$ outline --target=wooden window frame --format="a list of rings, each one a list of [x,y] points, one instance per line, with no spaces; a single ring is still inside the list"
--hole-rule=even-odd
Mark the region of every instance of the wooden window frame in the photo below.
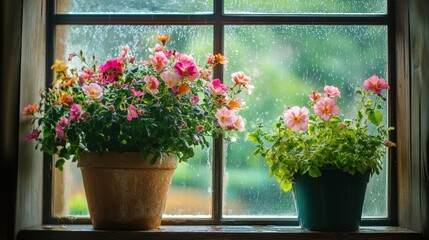
[[[428,73],[427,68],[423,68],[416,55],[423,50],[416,45],[416,35],[422,32],[427,35],[422,40],[427,40],[428,29],[421,26],[428,23],[424,10],[429,6],[425,0],[389,0],[389,12],[394,11],[394,34],[393,40],[389,36],[389,41],[395,41],[394,57],[395,67],[390,76],[396,78],[396,99],[395,110],[397,118],[396,125],[397,146],[396,153],[397,184],[395,188],[397,202],[396,206],[398,227],[364,227],[353,233],[338,233],[299,231],[296,227],[264,226],[188,226],[166,226],[160,230],[139,232],[95,231],[88,225],[65,225],[60,221],[47,226],[42,217],[42,193],[48,191],[41,183],[43,175],[52,173],[42,169],[42,154],[34,150],[34,146],[29,143],[19,142],[18,146],[19,154],[16,158],[18,177],[16,181],[12,172],[9,176],[17,186],[17,201],[5,207],[15,210],[15,217],[8,215],[16,224],[8,224],[11,228],[7,228],[9,239],[27,240],[34,239],[137,239],[217,239],[229,240],[248,239],[363,239],[405,239],[410,240],[428,238],[429,234],[428,215],[429,217],[428,203],[423,201],[429,194],[427,177],[422,176],[422,171],[427,170],[427,154],[427,135],[427,130],[428,124],[420,114],[428,114],[427,101],[429,86],[423,81],[429,79],[417,76],[418,70]],[[21,78],[20,98],[37,100],[38,95],[34,88],[43,85],[36,79],[45,79],[45,73],[43,67],[46,53],[40,45],[53,40],[45,39],[44,32],[52,26],[45,24],[46,12],[44,1],[27,1],[23,4]],[[29,127],[24,123],[20,123],[19,134]],[[427,44],[420,42],[424,47],[429,48]],[[18,7],[11,4],[10,9]],[[429,49],[423,49],[426,54]],[[19,41],[16,36],[13,40]],[[420,125],[414,126],[417,121]],[[8,45],[12,50],[12,44]]]

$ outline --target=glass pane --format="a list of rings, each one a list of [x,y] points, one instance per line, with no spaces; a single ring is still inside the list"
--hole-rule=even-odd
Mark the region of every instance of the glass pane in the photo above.
[[[213,0],[188,0],[185,2],[178,0],[120,0],[122,1],[114,0],[93,0],[89,1],[85,0],[56,0],[56,13],[65,14],[141,14],[206,14],[213,13]]]
[[[345,0],[341,1],[335,0],[272,0],[268,1],[264,0],[225,0],[225,13],[230,14],[312,14],[310,13],[319,14],[343,14],[347,13],[352,14],[387,14],[387,0]]]
[[[148,48],[153,48],[157,42],[156,35],[171,35],[171,40],[167,43],[170,49],[176,49],[181,52],[192,54],[197,63],[201,66],[205,64],[207,54],[213,52],[213,26],[132,26],[126,25],[116,26],[112,25],[104,26],[63,25],[56,28],[55,51],[55,58],[66,60],[70,52],[77,52],[81,50],[88,59],[95,54],[100,61],[117,56],[121,53],[121,46],[128,45],[136,57],[136,59],[147,60],[149,53]],[[169,198],[166,208],[166,217],[195,217],[202,218],[211,216],[212,171],[211,164],[211,150],[205,149],[197,149],[194,158],[187,163],[180,163],[174,174],[172,185],[169,192]],[[69,166],[64,166],[64,173],[54,170],[54,187],[53,200],[55,216],[83,216],[88,215],[80,171],[74,162]],[[72,60],[69,65],[74,65]]]
[[[339,103],[342,115],[351,118],[354,114],[355,88],[362,85],[362,81],[374,74],[387,78],[387,26],[293,26],[279,25],[277,26],[225,26],[225,54],[229,59],[224,78],[226,82],[234,69],[241,69],[250,76],[255,87],[254,93],[245,99],[246,107],[241,113],[246,120],[246,131],[251,131],[255,122],[262,121],[265,129],[271,129],[274,122],[282,113],[286,106],[308,106],[308,95],[313,90],[321,90],[325,84],[338,86],[343,95]],[[225,163],[225,191],[223,213],[224,217],[286,217],[297,216],[291,192],[283,193],[275,179],[268,178],[268,168],[265,163],[265,159],[251,156],[256,145],[246,139],[245,132],[237,137],[237,141],[226,145]],[[387,217],[387,165],[381,174],[373,176],[368,186],[363,215],[367,217]],[[386,108],[383,116],[387,116]]]

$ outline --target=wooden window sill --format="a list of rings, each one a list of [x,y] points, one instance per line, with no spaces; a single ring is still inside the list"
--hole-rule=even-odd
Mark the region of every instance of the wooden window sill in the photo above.
[[[123,240],[140,239],[151,239],[170,240],[179,239],[183,240],[188,239],[196,239],[203,240],[207,239],[237,240],[241,239],[245,240],[268,239],[286,239],[290,240],[315,239],[319,240],[330,239],[353,240],[388,240],[397,240],[401,239],[412,240],[419,240],[423,239],[422,234],[414,231],[398,227],[386,227],[382,226],[376,227],[361,227],[357,232],[329,232],[307,231],[303,230],[298,227],[282,226],[162,226],[161,229],[142,231],[119,231],[95,230],[89,225],[46,225],[22,230],[18,234],[18,240],[31,240],[35,239],[48,240],[60,239],[65,240],[80,240],[99,239],[108,240],[119,239]]]

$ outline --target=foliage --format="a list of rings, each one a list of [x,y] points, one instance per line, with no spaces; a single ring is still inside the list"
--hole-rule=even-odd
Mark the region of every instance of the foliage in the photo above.
[[[334,98],[341,97],[339,90],[333,86],[324,86],[326,96],[314,91],[310,96],[310,106],[315,111],[311,115],[308,109],[295,106],[286,108],[283,115],[274,125],[274,130],[271,134],[263,130],[262,123],[258,123],[255,131],[248,135],[250,140],[257,143],[257,147],[253,154],[260,155],[265,158],[270,169],[270,177],[275,176],[284,191],[289,191],[292,187],[292,182],[296,174],[308,174],[313,177],[321,176],[320,169],[328,167],[339,168],[352,175],[358,172],[362,173],[367,172],[379,174],[381,167],[381,158],[385,153],[384,145],[390,147],[395,146],[393,142],[387,140],[388,132],[394,128],[386,128],[382,123],[383,116],[380,111],[383,107],[382,103],[387,99],[380,93],[384,89],[390,89],[384,79],[373,76],[364,82],[365,90],[359,89],[355,92],[360,96],[356,101],[358,107],[355,118],[349,119],[343,119],[339,116],[339,109]],[[266,142],[273,144],[269,147],[265,147]]]
[[[137,61],[127,46],[123,46],[123,52],[119,57],[108,60],[102,64],[98,64],[95,55],[89,63],[81,52],[77,54],[71,53],[68,59],[79,58],[82,64],[80,68],[69,68],[57,59],[51,68],[56,72],[52,88],[42,90],[40,103],[26,106],[22,114],[33,116],[32,122],[34,130],[25,137],[29,140],[35,139],[40,150],[52,155],[56,154],[60,157],[55,166],[61,170],[66,159],[76,160],[83,151],[100,152],[140,152],[144,159],[152,152],[154,161],[163,153],[176,153],[181,161],[185,161],[193,156],[195,146],[209,147],[208,137],[220,137],[226,132],[235,130],[244,131],[244,120],[235,113],[242,107],[242,101],[238,96],[245,89],[250,93],[253,87],[250,83],[251,79],[242,72],[231,74],[235,84],[229,88],[218,79],[212,79],[213,69],[218,65],[227,63],[226,58],[220,54],[209,54],[206,65],[202,68],[197,66],[192,56],[167,48],[165,44],[169,40],[170,36],[157,36],[162,44],[156,44],[148,60]]]

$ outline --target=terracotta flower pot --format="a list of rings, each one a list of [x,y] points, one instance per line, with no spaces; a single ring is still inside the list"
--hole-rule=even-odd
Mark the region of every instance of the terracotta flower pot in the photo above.
[[[150,164],[149,159],[142,160],[139,153],[117,153],[107,152],[101,155],[97,153],[84,153],[80,155],[78,165],[81,169],[91,220],[94,229],[137,230],[141,230],[159,228],[165,206],[168,190],[171,183],[172,175],[178,164],[178,156],[171,154],[163,155],[162,160],[158,159],[154,165]]]

